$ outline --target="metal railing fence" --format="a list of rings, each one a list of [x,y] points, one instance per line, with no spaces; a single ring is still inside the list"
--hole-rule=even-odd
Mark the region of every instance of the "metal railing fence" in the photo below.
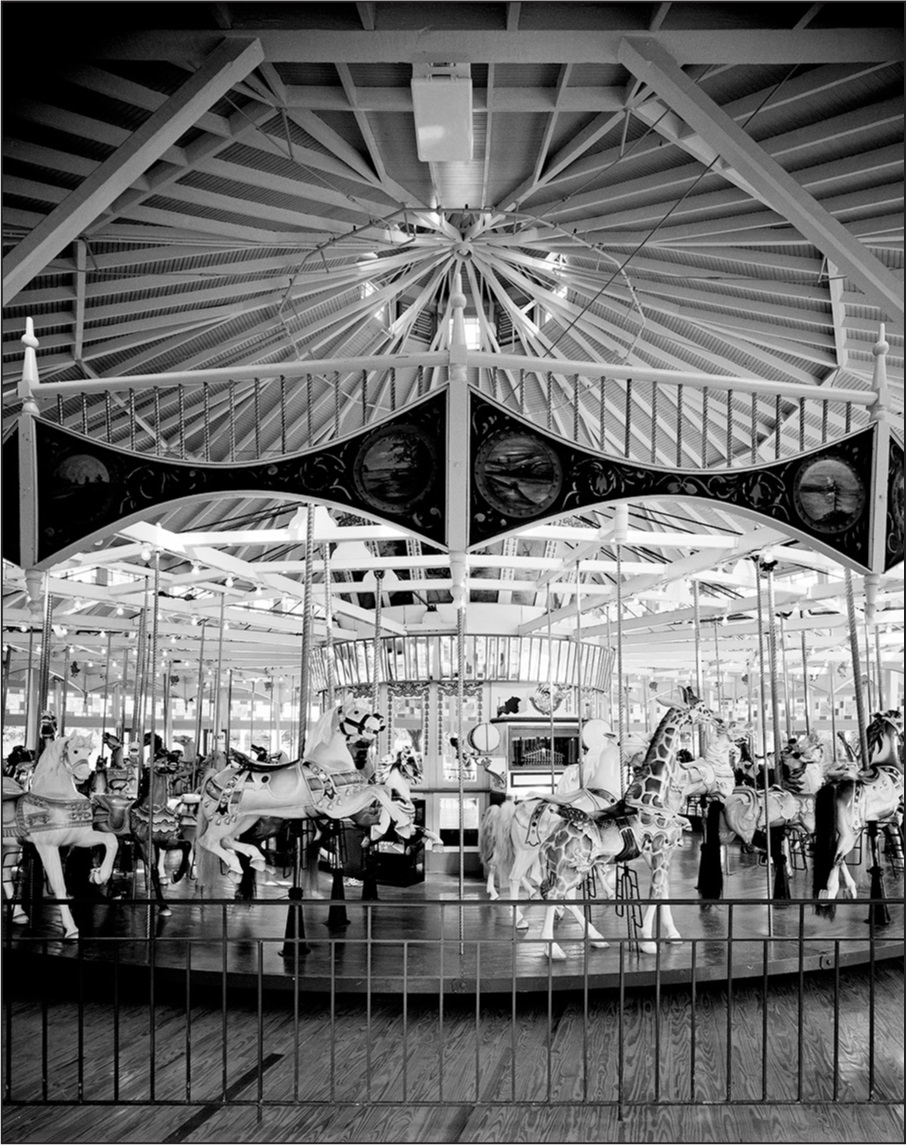
[[[575,922],[561,922],[555,938],[567,951],[566,962],[552,962],[537,932],[544,904],[532,902],[533,924],[527,935],[515,931],[516,902],[450,898],[390,901],[304,900],[304,935],[295,940],[296,908],[286,901],[170,900],[173,918],[161,921],[152,901],[74,903],[93,924],[72,942],[10,926],[11,903],[4,918],[4,1095],[7,1105],[298,1106],[613,1106],[620,1113],[635,1106],[901,1104],[903,1096],[903,900],[839,902],[835,920],[815,920],[812,901],[667,900],[685,937],[674,943],[656,926],[657,954],[640,954],[632,921],[635,910],[651,901],[573,900],[604,933],[609,949],[592,949]],[[346,915],[341,931],[324,926],[335,910]],[[882,927],[877,907],[891,919]]]

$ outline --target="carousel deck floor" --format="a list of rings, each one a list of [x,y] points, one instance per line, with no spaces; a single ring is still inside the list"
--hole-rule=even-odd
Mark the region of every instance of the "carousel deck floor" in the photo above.
[[[674,921],[684,940],[674,945],[660,940],[656,956],[638,952],[626,918],[600,899],[591,906],[592,921],[611,945],[600,950],[583,941],[580,925],[567,914],[554,933],[568,959],[551,962],[540,936],[544,907],[539,901],[528,904],[529,930],[515,932],[512,906],[489,901],[480,878],[465,878],[461,900],[457,876],[434,876],[409,887],[378,886],[378,901],[361,901],[359,886],[347,883],[343,905],[308,897],[302,907],[305,948],[285,942],[292,923],[287,872],[270,870],[260,882],[256,901],[200,900],[191,881],[167,889],[173,916],[161,917],[145,903],[123,900],[73,905],[82,941],[62,942],[54,908],[47,903],[31,928],[5,926],[4,953],[29,967],[49,961],[62,972],[76,962],[80,973],[105,972],[115,958],[121,974],[132,968],[144,974],[152,961],[160,979],[190,977],[194,984],[237,989],[345,993],[465,994],[631,987],[773,976],[904,957],[904,875],[885,866],[888,925],[878,926],[878,914],[868,905],[869,875],[854,867],[860,899],[839,901],[833,921],[814,915],[806,871],[791,872],[791,902],[765,906],[766,871],[755,856],[730,847],[723,902],[706,908],[695,897],[698,839],[693,835],[676,854],[671,880]],[[648,895],[648,875],[643,863],[636,861],[641,896]],[[329,896],[331,876],[319,871],[317,893]]]

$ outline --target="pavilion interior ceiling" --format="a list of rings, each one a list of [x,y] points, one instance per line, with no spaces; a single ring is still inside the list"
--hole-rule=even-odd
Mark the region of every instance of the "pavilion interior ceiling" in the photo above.
[[[450,342],[451,296],[465,294],[467,334],[475,347],[496,353],[758,378],[868,391],[880,327],[884,322],[892,424],[901,432],[904,398],[904,6],[892,3],[537,3],[255,3],[5,4],[7,71],[3,141],[3,429],[16,421],[26,318],[33,318],[41,382],[253,366],[272,379],[286,362],[444,350]],[[776,593],[798,646],[801,630],[820,661],[843,660],[847,636],[843,569],[832,560],[717,507],[660,501],[630,504],[626,543],[608,541],[613,509],[594,510],[498,540],[469,555],[470,623],[480,627],[503,605],[518,607],[514,632],[575,634],[578,560],[581,634],[614,640],[619,554],[625,671],[684,673],[691,663],[696,613],[705,654],[720,638],[722,663],[745,671],[757,644],[754,556],[771,546],[777,560]],[[126,641],[148,599],[148,542],[161,539],[162,634],[188,662],[198,653],[198,620],[228,620],[227,664],[248,675],[297,670],[305,568],[305,508],[264,498],[238,497],[177,508],[117,533],[51,571],[56,621],[82,660]],[[451,629],[450,557],[394,527],[319,506],[315,516],[316,553],[330,547],[334,639],[368,638],[373,630],[379,581],[385,635]],[[428,68],[471,81],[472,158],[441,161],[418,158],[413,80]],[[258,419],[262,456],[284,437],[289,450],[327,441],[343,412],[326,403],[304,417],[301,394],[286,425],[264,393]],[[252,379],[232,387],[240,422],[228,429],[220,390],[205,426],[212,460],[251,446]],[[882,577],[875,614],[886,664],[900,666],[903,635],[903,568]],[[23,570],[5,567],[5,637],[23,655],[29,611]],[[574,413],[569,400],[526,386],[522,414],[570,438]],[[737,453],[771,449],[778,407],[765,402],[756,422],[734,421],[727,444]],[[11,57],[36,37],[35,18],[56,23],[39,67],[11,69]],[[704,425],[677,419],[682,438],[724,441],[729,427],[717,405]],[[671,466],[680,447],[671,420],[652,444],[652,464]],[[144,414],[140,431],[165,454],[177,428]],[[631,393],[639,422],[658,421],[647,386]],[[316,636],[325,636],[324,575],[316,570]],[[415,375],[400,375],[395,407],[416,398]],[[186,393],[186,425],[204,417],[197,395]],[[389,397],[378,394],[368,417],[387,417]],[[63,422],[79,430],[80,407],[64,407]]]

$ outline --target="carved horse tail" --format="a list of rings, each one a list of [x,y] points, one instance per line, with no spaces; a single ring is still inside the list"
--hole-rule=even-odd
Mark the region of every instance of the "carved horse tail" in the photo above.
[[[481,861],[486,872],[493,867],[506,877],[512,867],[515,856],[511,834],[512,820],[516,805],[512,800],[504,803],[490,806],[483,817],[480,825],[479,850]]]
[[[221,863],[217,856],[205,847],[198,844],[208,826],[208,822],[204,807],[204,800],[200,800],[197,806],[197,817],[195,859],[197,886],[203,894],[210,889],[216,889],[221,877]]]
[[[703,824],[703,841],[700,847],[700,861],[697,885],[697,889],[703,899],[712,900],[721,899],[723,892],[723,875],[721,858],[720,828],[725,806],[718,800],[712,800],[709,805],[707,814]]]
[[[826,890],[831,874],[836,862],[838,845],[837,812],[840,789],[843,785],[835,784],[825,784],[817,794],[815,804],[815,834],[813,864],[813,897],[818,900],[814,911],[819,916],[831,919],[835,918],[835,909],[834,900],[819,899],[820,893]]]

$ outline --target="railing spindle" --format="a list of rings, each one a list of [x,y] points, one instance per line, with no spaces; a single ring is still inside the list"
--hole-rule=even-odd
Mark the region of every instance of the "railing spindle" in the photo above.
[[[632,402],[632,378],[626,379],[625,402],[624,452],[625,457],[630,458],[631,434]]]
[[[684,387],[678,384],[677,389],[676,424],[676,442],[675,463],[678,470],[682,464],[682,445],[683,423],[683,397]]]

